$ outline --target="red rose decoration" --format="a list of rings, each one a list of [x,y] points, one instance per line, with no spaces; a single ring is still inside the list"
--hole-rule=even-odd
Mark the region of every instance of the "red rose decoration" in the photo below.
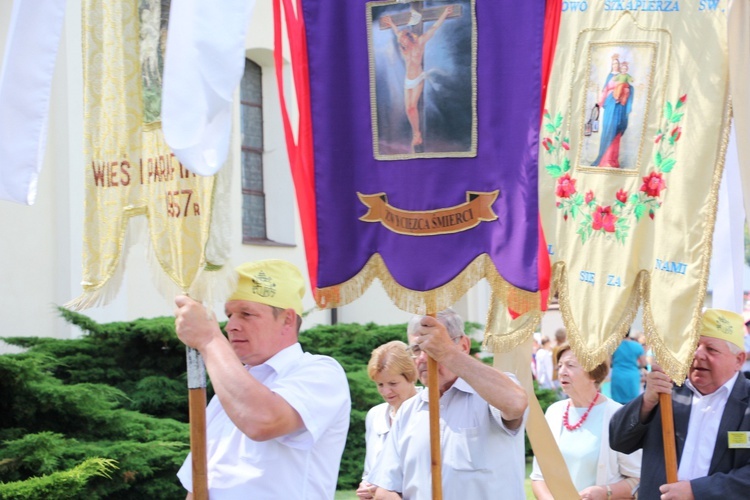
[[[671,131],[670,135],[670,139],[674,142],[677,142],[679,139],[681,135],[681,127],[677,126]]]
[[[605,207],[597,206],[592,217],[592,228],[595,230],[603,230],[607,232],[615,232],[615,223],[618,217],[612,213],[610,206]]]
[[[640,191],[645,193],[651,197],[659,197],[662,190],[666,189],[666,185],[661,173],[652,172],[647,176],[643,178],[643,184],[640,189]]]
[[[624,204],[627,203],[628,195],[627,191],[623,190],[625,189],[620,189],[616,194],[616,199],[620,202]]]
[[[585,203],[588,204],[594,199],[594,194],[592,190],[589,190],[585,195]]]
[[[556,189],[556,195],[561,198],[568,198],[572,195],[576,193],[575,184],[576,180],[571,178],[569,174],[565,174],[558,179],[558,183]]]

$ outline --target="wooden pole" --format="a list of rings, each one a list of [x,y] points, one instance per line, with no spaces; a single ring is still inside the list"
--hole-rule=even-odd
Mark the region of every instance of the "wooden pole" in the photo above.
[[[677,471],[676,442],[674,428],[674,423],[671,394],[659,393],[659,402],[661,415],[666,475],[667,483],[674,483],[678,481]]]
[[[442,500],[441,454],[439,411],[440,411],[439,401],[440,399],[438,369],[437,361],[428,356],[428,383],[430,434],[432,497],[433,500]]]
[[[189,400],[190,442],[192,457],[193,500],[208,500],[207,471],[206,417],[206,379],[205,366],[199,352],[187,346],[186,351]]]

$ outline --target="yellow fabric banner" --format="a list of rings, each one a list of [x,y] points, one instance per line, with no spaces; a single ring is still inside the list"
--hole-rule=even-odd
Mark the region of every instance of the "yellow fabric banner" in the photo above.
[[[206,262],[205,251],[211,223],[214,177],[199,177],[185,169],[174,156],[164,141],[160,120],[161,98],[161,73],[169,11],[164,2],[84,0],[82,6],[83,25],[85,182],[86,188],[83,256],[83,294],[67,306],[78,309],[106,304],[117,292],[122,271],[122,254],[128,221],[135,216],[146,216],[153,255],[166,276],[181,291],[201,296],[200,290],[196,290],[196,278],[202,270],[216,268]]]
[[[718,189],[728,137],[727,0],[703,0],[696,2],[641,0],[590,2],[564,1],[557,52],[549,88],[540,145],[540,207],[553,269],[553,294],[556,290],[571,344],[587,370],[593,368],[617,348],[642,303],[645,335],[663,369],[679,384],[684,380],[698,337],[699,319],[705,298]]]

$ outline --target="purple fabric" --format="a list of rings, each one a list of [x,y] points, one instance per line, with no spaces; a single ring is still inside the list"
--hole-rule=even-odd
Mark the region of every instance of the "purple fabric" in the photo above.
[[[490,255],[501,276],[510,283],[529,292],[538,290],[537,250],[538,246],[537,160],[542,46],[545,0],[528,0],[520,2],[476,1],[477,55],[477,105],[478,135],[476,158],[423,158],[403,160],[376,160],[374,156],[370,93],[366,0],[303,0],[303,12],[307,35],[312,106],[319,253],[318,286],[322,288],[342,283],[355,276],[375,252],[380,253],[396,282],[409,289],[425,291],[448,283],[482,252]],[[430,236],[400,235],[377,223],[359,221],[368,209],[357,198],[357,192],[365,194],[386,193],[389,204],[404,210],[434,210],[465,203],[467,191],[490,192],[499,189],[500,193],[492,208],[499,218],[459,233]],[[427,71],[430,46],[440,34],[447,37],[460,21],[448,19],[427,44],[424,63]],[[424,102],[449,103],[455,99],[440,97],[432,82],[425,83]],[[446,6],[447,2],[423,2],[425,8]],[[463,6],[465,17],[472,3],[460,0],[452,3]],[[404,65],[397,50],[394,64]],[[408,10],[410,3],[392,7]]]

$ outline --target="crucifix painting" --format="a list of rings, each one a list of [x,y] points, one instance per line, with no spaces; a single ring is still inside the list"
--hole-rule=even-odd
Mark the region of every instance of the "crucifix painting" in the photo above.
[[[474,156],[476,151],[475,70],[475,29],[473,0],[456,1],[368,2],[371,96],[375,158],[380,159],[396,159],[453,156]]]

